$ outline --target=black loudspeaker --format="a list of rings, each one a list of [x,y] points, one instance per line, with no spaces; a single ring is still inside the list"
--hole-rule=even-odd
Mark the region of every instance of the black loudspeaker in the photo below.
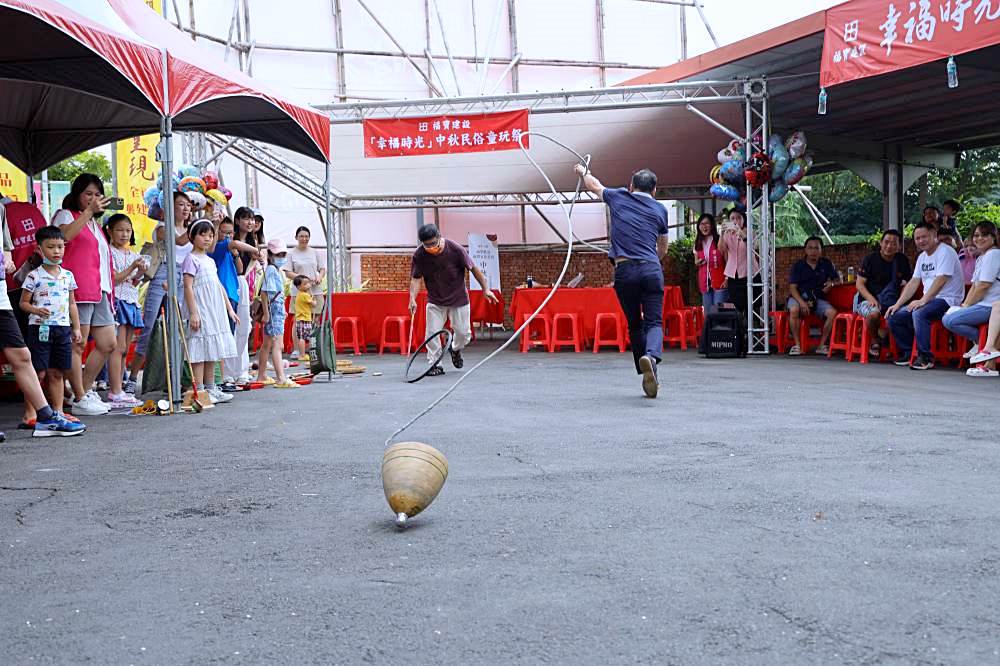
[[[746,325],[741,315],[735,309],[713,309],[706,314],[699,352],[709,358],[740,358],[746,356]]]

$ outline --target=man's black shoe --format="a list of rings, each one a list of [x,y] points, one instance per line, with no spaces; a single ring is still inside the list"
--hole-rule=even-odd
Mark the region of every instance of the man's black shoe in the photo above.
[[[452,365],[457,369],[461,369],[464,365],[464,360],[462,356],[461,350],[450,349]]]
[[[928,370],[934,368],[934,363],[933,359],[922,355],[919,355],[910,366],[911,369],[916,370]]]

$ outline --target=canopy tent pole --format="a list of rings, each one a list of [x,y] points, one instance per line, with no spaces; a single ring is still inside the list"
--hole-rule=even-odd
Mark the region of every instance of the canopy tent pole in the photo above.
[[[331,299],[335,288],[340,291],[339,276],[335,271],[334,250],[334,235],[335,224],[331,194],[331,170],[330,163],[326,162],[325,166],[324,197],[326,228],[326,263],[327,285],[327,298]],[[332,312],[332,301],[328,305]]]
[[[167,293],[169,302],[165,308],[170,356],[170,376],[173,384],[172,391],[176,401],[181,399],[181,360],[179,341],[179,323],[173,303],[178,299],[177,282],[175,215],[172,183],[173,175],[172,120],[168,114],[163,118],[161,131],[160,154],[164,215],[167,273]]]
[[[172,306],[178,300],[177,283],[175,213],[173,201],[173,168],[172,119],[170,113],[170,100],[168,62],[168,52],[164,47],[162,55],[164,97],[164,114],[161,120],[161,136],[157,157],[161,164],[161,175],[165,232],[167,272],[167,294],[169,302],[164,309],[167,323],[171,384],[172,393],[176,401],[181,400],[181,357],[179,341],[180,323],[176,315],[177,309]]]

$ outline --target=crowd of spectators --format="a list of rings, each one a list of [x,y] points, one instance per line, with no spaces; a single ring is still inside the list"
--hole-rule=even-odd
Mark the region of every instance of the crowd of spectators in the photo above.
[[[284,388],[300,388],[284,371],[288,362],[282,356],[286,296],[292,296],[298,360],[309,362],[306,346],[325,273],[320,255],[309,247],[310,229],[301,226],[296,233],[297,244],[291,252],[279,238],[265,242],[261,212],[241,206],[230,219],[224,206],[210,200],[197,210],[184,192],[172,193],[178,302],[168,300],[167,234],[163,221],[156,226],[149,243],[138,249],[131,218],[110,209],[102,180],[93,174],[80,174],[49,223],[35,205],[3,199],[0,206],[7,288],[0,293],[0,344],[26,402],[20,428],[33,430],[35,436],[78,435],[87,429],[80,419],[143,406],[138,398],[140,374],[151,355],[151,340],[161,318],[174,307],[179,314],[194,378],[213,404],[232,401],[233,394],[253,381],[252,370],[257,369],[257,383]],[[255,365],[247,352],[252,323],[251,305],[256,298],[267,304],[258,318],[265,338]],[[274,366],[276,378],[266,375],[268,361]],[[126,359],[134,340],[132,362],[126,368]]]

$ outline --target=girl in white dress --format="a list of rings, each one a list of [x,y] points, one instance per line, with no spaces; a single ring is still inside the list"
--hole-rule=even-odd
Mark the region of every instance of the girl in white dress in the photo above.
[[[194,375],[193,379],[199,387],[205,387],[215,403],[223,400],[222,393],[214,383],[214,366],[224,358],[234,357],[236,353],[235,340],[231,332],[227,317],[238,324],[239,320],[219,279],[215,262],[206,252],[215,243],[215,228],[211,221],[202,218],[190,226],[188,234],[194,247],[182,266],[188,349]]]

